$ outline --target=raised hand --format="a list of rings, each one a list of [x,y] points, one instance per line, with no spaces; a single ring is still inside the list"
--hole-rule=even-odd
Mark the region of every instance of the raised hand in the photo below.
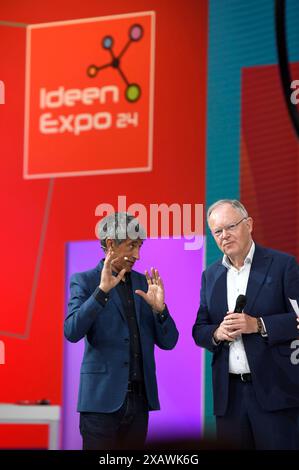
[[[114,253],[112,249],[109,249],[105,259],[103,268],[101,274],[101,278],[99,288],[106,293],[107,293],[119,283],[124,276],[126,272],[125,268],[120,271],[117,276],[113,276],[112,272],[113,264],[122,257],[114,257]]]
[[[165,308],[164,298],[165,296],[164,291],[164,287],[163,282],[159,274],[157,269],[151,268],[151,277],[148,272],[149,271],[145,271],[145,275],[148,283],[148,290],[146,293],[140,290],[135,290],[135,293],[140,296],[150,305],[154,312],[161,313]]]

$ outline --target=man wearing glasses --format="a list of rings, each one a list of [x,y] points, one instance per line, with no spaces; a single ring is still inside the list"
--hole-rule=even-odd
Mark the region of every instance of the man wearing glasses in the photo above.
[[[207,222],[218,247],[223,253],[223,258],[206,269],[202,276],[200,305],[196,321],[193,327],[193,337],[197,345],[206,348],[213,353],[212,365],[214,412],[216,416],[217,436],[219,440],[237,448],[256,449],[299,449],[299,365],[292,361],[292,341],[298,337],[296,314],[293,310],[289,299],[299,300],[299,267],[293,256],[257,245],[252,238],[253,221],[242,204],[236,200],[218,200],[208,209]],[[242,313],[234,313],[237,298],[242,294],[246,304]]]

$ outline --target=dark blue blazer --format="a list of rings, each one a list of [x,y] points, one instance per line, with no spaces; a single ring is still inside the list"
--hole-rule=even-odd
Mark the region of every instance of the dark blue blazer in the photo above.
[[[85,349],[81,368],[78,404],[78,411],[91,412],[113,412],[120,408],[124,401],[128,384],[129,364],[130,355],[129,332],[125,315],[120,298],[116,289],[112,289],[109,294],[109,300],[104,307],[96,300],[95,296],[98,291],[103,264],[103,260],[96,268],[85,272],[74,274],[71,278],[70,287],[71,293],[67,317],[64,326],[65,337],[72,342],[76,342],[83,338],[85,342]],[[155,369],[154,348],[155,344],[164,349],[169,350],[175,347],[178,338],[178,332],[174,322],[169,313],[166,320],[161,324],[149,305],[139,296],[134,293],[137,288],[147,292],[148,286],[145,276],[132,270],[131,275],[137,319],[140,334],[143,362],[145,387],[150,409],[159,409],[159,404]]]
[[[247,304],[244,310],[249,315],[263,318],[268,335],[265,339],[258,333],[242,335],[245,349],[251,372],[256,397],[261,407],[265,410],[271,411],[299,406],[299,365],[292,364],[291,355],[294,351],[291,347],[292,340],[299,336],[295,314],[288,299],[296,299],[299,303],[299,268],[295,258],[287,254],[256,245],[246,292]],[[193,337],[197,345],[207,349],[213,353],[212,364],[213,393],[214,401],[214,413],[220,416],[225,414],[228,402],[229,358],[229,347],[223,342],[216,346],[212,342],[213,333],[222,321],[228,310],[227,299],[227,270],[220,260],[213,264],[203,273],[202,278],[200,306],[193,329]]]

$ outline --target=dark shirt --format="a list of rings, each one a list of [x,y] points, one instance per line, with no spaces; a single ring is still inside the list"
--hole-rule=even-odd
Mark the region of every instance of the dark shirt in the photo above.
[[[140,335],[137,320],[132,285],[131,277],[130,273],[126,273],[125,278],[124,276],[125,281],[120,281],[118,285],[115,287],[121,299],[127,321],[129,331],[130,353],[130,361],[129,380],[134,381],[144,381],[143,370],[142,353],[140,339]],[[109,301],[109,293],[104,293],[98,286],[94,294],[94,296],[99,303],[103,306]],[[160,314],[153,313],[153,315],[158,315],[158,320],[160,323],[164,323],[168,316],[167,308]],[[112,274],[116,276],[118,274],[114,273]]]
[[[129,379],[132,381],[143,381],[143,368],[142,353],[140,341],[140,335],[136,315],[131,278],[130,272],[124,276],[124,281],[120,281],[116,288],[122,302],[127,321],[129,331],[130,347],[130,362]]]

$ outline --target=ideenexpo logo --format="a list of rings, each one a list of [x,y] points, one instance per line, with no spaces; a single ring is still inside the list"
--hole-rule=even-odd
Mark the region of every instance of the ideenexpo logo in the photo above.
[[[76,103],[80,102],[87,106],[97,102],[101,104],[105,104],[110,100],[114,103],[119,103],[119,88],[116,86],[105,86],[101,88],[95,88],[75,89],[65,90],[62,86],[58,90],[48,91],[43,88],[40,91],[40,109],[54,109],[63,106],[74,107]],[[72,113],[66,116],[60,115],[58,119],[52,119],[52,114],[48,112],[40,115],[40,132],[44,134],[51,134],[69,132],[78,135],[83,132],[87,132],[92,129],[103,130],[112,127],[112,117],[111,113],[103,112],[99,112],[94,115],[90,113],[82,113],[75,116]],[[102,43],[103,48],[110,51],[112,61],[101,66],[90,65],[87,70],[88,77],[95,78],[99,72],[108,67],[112,67],[118,71],[121,78],[125,83],[125,98],[130,102],[134,102],[138,100],[142,91],[138,84],[129,82],[121,68],[121,58],[127,50],[131,42],[141,40],[143,33],[142,25],[134,24],[129,31],[129,40],[121,51],[117,57],[114,53],[113,48],[114,39],[110,36],[104,36]],[[130,126],[128,125],[138,126],[138,113],[118,113],[115,125],[119,128]]]
[[[29,26],[27,35],[26,92],[24,162],[24,178],[35,178],[138,171],[150,171],[152,163],[153,94],[154,54],[154,13],[149,12],[140,14],[116,16],[89,20],[63,22]]]
[[[82,104],[88,106],[98,103],[103,105],[109,103],[119,103],[119,89],[115,86],[105,86],[101,88],[70,89],[65,91],[64,87],[60,87],[56,90],[48,91],[43,87],[40,91],[40,109],[49,111],[41,113],[39,121],[39,129],[41,134],[48,135],[70,133],[77,136],[84,132],[95,130],[99,131],[111,128],[112,124],[112,113],[103,111],[92,114],[87,112],[75,114],[72,113],[55,115],[52,110],[64,107],[73,108],[78,104]],[[121,114],[119,114],[116,123],[116,127],[121,127]]]
[[[121,67],[121,60],[131,43],[137,41],[141,40],[143,35],[143,27],[139,24],[133,24],[129,30],[129,37],[128,42],[124,46],[120,53],[116,56],[113,50],[114,38],[111,36],[104,36],[102,43],[102,47],[110,52],[112,60],[108,63],[98,66],[93,64],[88,67],[87,74],[92,78],[96,77],[99,72],[104,69],[108,67],[112,67],[119,71],[120,76],[126,85],[125,96],[128,101],[133,102],[137,101],[139,99],[141,92],[140,86],[136,83],[130,83]]]

